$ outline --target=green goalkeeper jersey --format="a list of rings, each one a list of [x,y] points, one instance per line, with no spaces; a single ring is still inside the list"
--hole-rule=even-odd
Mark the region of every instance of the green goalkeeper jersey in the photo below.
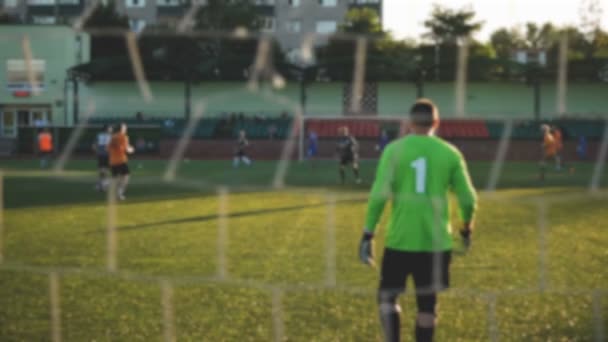
[[[376,178],[371,191],[368,206],[365,229],[370,232],[374,232],[388,199],[392,199],[392,209],[387,229],[385,247],[403,251],[446,251],[452,249],[452,237],[449,216],[448,191],[454,192],[458,199],[462,219],[466,222],[472,221],[476,206],[476,193],[469,176],[465,160],[460,152],[450,144],[437,137],[422,135],[409,135],[388,145],[382,155],[378,166]]]

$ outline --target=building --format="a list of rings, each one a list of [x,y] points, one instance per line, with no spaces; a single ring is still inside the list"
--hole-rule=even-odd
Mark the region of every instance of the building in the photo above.
[[[17,127],[52,125],[73,125],[73,100],[71,96],[73,83],[67,74],[67,68],[89,61],[89,38],[87,34],[76,32],[68,26],[19,25],[17,26],[0,26],[0,36],[3,42],[3,47],[0,51],[0,79],[7,81],[0,91],[0,137],[14,137],[17,133]],[[31,60],[23,56],[26,49]],[[28,62],[32,64],[28,69]]]
[[[320,34],[319,38],[315,41],[318,46],[327,41],[325,35],[335,32],[350,8],[359,7],[365,7],[376,9],[381,16],[382,10],[382,0],[252,0],[255,4],[260,14],[264,19],[263,31],[275,35],[285,50],[297,49],[301,44],[303,38],[310,33]],[[204,6],[207,0],[115,0],[117,10],[130,18],[131,25],[134,31],[141,31],[148,25],[175,27],[178,21],[183,18],[192,5],[192,1],[198,1],[199,5]],[[57,24],[70,23],[82,14],[86,6],[93,0],[0,0],[5,11],[19,17],[22,21],[32,24]]]

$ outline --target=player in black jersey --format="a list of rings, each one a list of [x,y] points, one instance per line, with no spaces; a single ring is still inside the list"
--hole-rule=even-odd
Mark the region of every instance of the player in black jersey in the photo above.
[[[246,134],[244,130],[240,130],[235,150],[235,155],[233,161],[233,166],[238,167],[241,161],[247,166],[251,165],[252,162],[248,156],[247,157],[246,148],[248,147],[249,143],[246,137]]]
[[[356,183],[359,184],[361,183],[361,179],[359,175],[358,154],[358,144],[356,140],[350,133],[348,127],[344,126],[339,129],[340,138],[337,147],[339,157],[340,165],[339,169],[340,173],[341,181],[343,184],[345,181],[345,172],[346,166],[351,165],[356,179]]]

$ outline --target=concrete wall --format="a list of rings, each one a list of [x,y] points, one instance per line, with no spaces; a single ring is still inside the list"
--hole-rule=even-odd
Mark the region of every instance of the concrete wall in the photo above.
[[[59,124],[71,124],[71,115],[65,115],[66,107],[71,104],[68,98],[66,102],[64,89],[66,78],[66,70],[75,65],[89,61],[90,40],[87,34],[78,34],[68,27],[60,26],[31,26],[22,25],[18,26],[0,26],[0,63],[0,78],[3,82],[3,87],[0,88],[0,106],[50,105],[52,112],[53,122]],[[45,89],[38,95],[33,94],[28,97],[15,97],[7,87],[7,71],[6,60],[11,59],[24,59],[23,39],[28,37],[33,59],[43,59],[46,63],[44,79]]]
[[[81,102],[95,101],[98,109],[97,115],[129,117],[138,111],[143,111],[149,116],[184,116],[184,86],[180,83],[168,83],[152,82],[151,87],[155,100],[145,104],[135,82],[114,82],[112,83],[95,83],[82,88]],[[194,102],[201,100],[208,100],[207,109],[208,114],[216,115],[222,112],[239,112],[276,114],[284,110],[292,112],[300,101],[300,89],[298,83],[290,83],[283,90],[271,92],[274,98],[265,98],[259,94],[248,92],[244,83],[234,82],[215,82],[195,85],[192,92]],[[504,116],[527,118],[533,118],[533,89],[525,84],[517,83],[470,83],[467,90],[467,109],[470,116],[487,118]],[[608,117],[608,83],[597,83],[593,84],[571,83],[568,87],[567,103],[569,113]],[[307,114],[318,116],[333,116],[342,114],[342,83],[316,83],[308,86]],[[416,98],[416,89],[412,83],[387,82],[379,85],[378,111],[381,116],[399,115],[407,112],[412,103]],[[446,117],[454,117],[454,83],[430,83],[425,86],[425,96],[434,100],[440,108],[442,115]],[[552,84],[547,84],[542,87],[542,97],[541,110],[545,118],[554,116],[556,105],[556,87]]]

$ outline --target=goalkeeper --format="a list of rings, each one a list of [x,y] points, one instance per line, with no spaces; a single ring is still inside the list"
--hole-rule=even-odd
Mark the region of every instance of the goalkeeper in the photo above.
[[[456,148],[433,134],[439,123],[438,110],[430,100],[420,99],[411,107],[411,134],[388,145],[381,157],[375,181],[370,195],[364,232],[359,251],[361,262],[373,265],[372,241],[377,224],[388,200],[392,199],[392,210],[386,234],[385,248],[382,263],[378,299],[381,322],[386,341],[400,341],[400,308],[398,304],[398,296],[404,292],[407,277],[412,275],[416,290],[417,314],[415,326],[416,341],[432,341],[437,318],[437,293],[449,287],[449,268],[453,244],[449,219],[448,191],[453,191],[458,198],[464,226],[460,231],[465,247],[469,248],[477,199],[463,156]]]

